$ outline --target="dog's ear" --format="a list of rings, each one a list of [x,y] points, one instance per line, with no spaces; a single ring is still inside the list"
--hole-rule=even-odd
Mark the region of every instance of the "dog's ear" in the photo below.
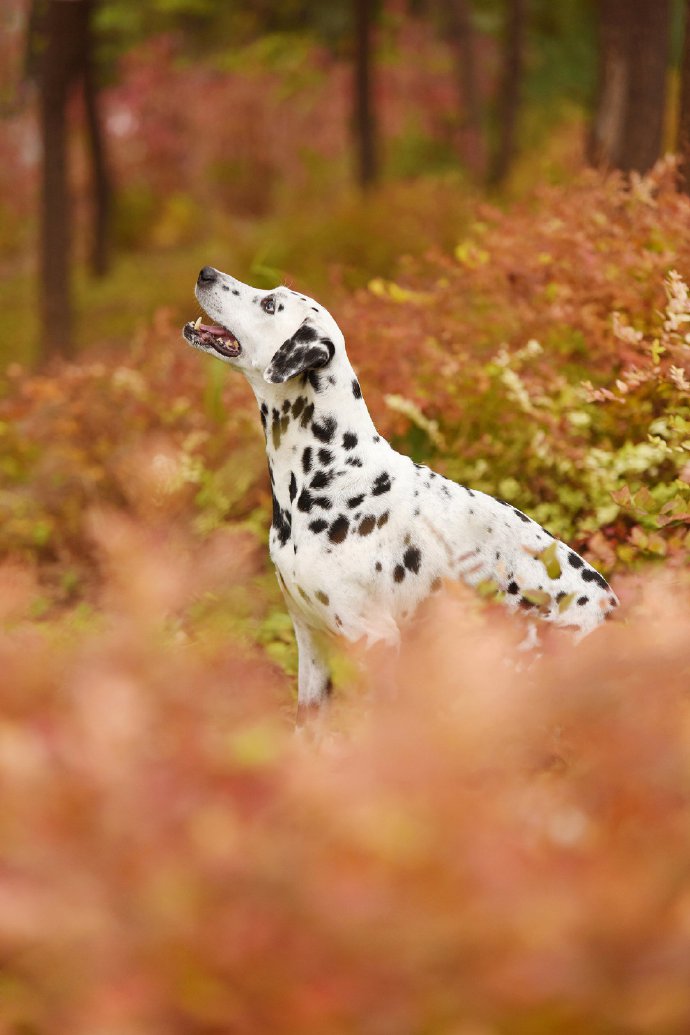
[[[331,339],[321,333],[311,319],[307,318],[301,325],[293,336],[284,342],[273,356],[263,375],[266,382],[274,384],[283,383],[301,373],[327,365],[333,357],[335,349]]]

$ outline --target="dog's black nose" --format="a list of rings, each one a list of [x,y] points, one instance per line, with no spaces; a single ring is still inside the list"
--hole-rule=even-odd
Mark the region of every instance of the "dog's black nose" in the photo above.
[[[212,282],[217,278],[218,274],[217,270],[209,266],[204,266],[201,270],[198,276],[198,283],[203,284],[207,284]]]

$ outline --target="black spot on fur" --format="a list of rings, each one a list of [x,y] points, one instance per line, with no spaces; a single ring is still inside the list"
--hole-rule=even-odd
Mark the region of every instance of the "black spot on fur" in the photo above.
[[[401,565],[396,565],[393,575],[395,583],[398,583],[402,582],[405,576],[405,568]]]
[[[531,519],[526,515],[517,509],[513,507],[513,511],[518,518],[525,523],[529,523]]]
[[[384,526],[388,522],[389,518],[389,512],[385,510],[379,517],[376,525],[380,528]]]
[[[306,428],[312,418],[314,411],[314,403],[312,402],[304,408],[301,417],[300,421],[300,425],[302,428]]]
[[[353,379],[352,384],[352,389],[353,395],[356,399],[360,399],[362,396],[361,389],[359,383],[357,379]]]
[[[318,333],[313,326],[305,322],[295,333],[293,336],[293,341],[300,343],[308,343],[314,341],[318,338]]]
[[[375,529],[376,520],[373,515],[369,515],[364,518],[360,524],[358,531],[361,536],[367,536]]]
[[[578,569],[582,567],[584,562],[580,557],[573,552],[569,550],[568,559],[570,564],[573,568]]]
[[[324,443],[331,443],[337,427],[336,420],[331,416],[325,416],[321,422],[313,422],[311,426],[312,432],[318,440]]]
[[[298,499],[297,504],[299,510],[306,513],[310,512],[314,503],[314,499],[306,488],[303,488]]]
[[[516,595],[519,591],[519,586],[515,581],[511,581],[507,587],[507,592],[512,595]]]
[[[306,474],[311,470],[312,464],[312,452],[311,447],[306,447],[303,452],[302,457],[302,467],[305,474]]]
[[[358,443],[358,439],[356,434],[350,432],[346,432],[343,436],[342,442],[343,446],[346,450],[350,450],[356,447]]]
[[[601,574],[593,569],[589,568],[582,572],[581,578],[586,582],[595,582],[601,589],[609,589],[608,584]]]
[[[525,610],[528,610],[536,606],[533,602],[522,596],[519,602],[519,607]]]
[[[562,600],[568,595],[565,591],[560,591],[556,596],[556,601],[558,604]]]
[[[577,599],[577,605],[582,606],[586,605],[589,601],[589,598],[585,595]]]
[[[315,594],[316,599],[326,606],[330,603],[329,597],[324,591],[318,590]]]
[[[314,505],[318,506],[322,509],[326,510],[330,510],[332,506],[332,503],[330,499],[326,497],[317,497],[313,499]]]
[[[321,390],[321,382],[319,376],[315,371],[311,370],[307,376],[310,384],[313,390],[318,394]]]
[[[421,560],[421,551],[416,547],[410,546],[405,552],[403,556],[403,562],[405,567],[410,571],[417,574],[419,571]]]
[[[332,472],[326,471],[318,471],[312,479],[310,483],[310,487],[316,489],[321,489],[327,487],[333,479],[334,476]]]
[[[239,296],[240,293],[239,290],[235,289],[232,290],[233,295],[238,296]]]
[[[221,289],[227,292],[230,290],[230,289],[228,285],[223,284]]]
[[[342,543],[347,536],[349,528],[349,522],[348,518],[341,514],[338,518],[333,521],[330,527],[328,535],[329,540],[333,543]]]
[[[350,466],[355,467],[362,468],[362,462],[359,458],[355,457],[348,457],[345,461],[346,464]]]
[[[291,534],[291,521],[289,513],[281,509],[274,494],[272,501],[273,512],[272,515],[272,527],[275,531],[282,547],[286,544]]]
[[[299,417],[303,410],[306,402],[304,396],[299,395],[292,405],[292,414],[294,418]]]
[[[282,409],[283,413],[286,413],[290,410],[291,404],[289,399],[285,399],[283,403]]]
[[[318,450],[318,456],[320,463],[326,466],[332,463],[334,458],[332,453],[329,449],[322,448]]]
[[[374,481],[372,488],[372,495],[381,495],[391,490],[391,480],[389,474],[386,472],[382,472]]]
[[[375,564],[375,568],[377,572],[381,572],[382,568],[381,562],[377,561]]]
[[[290,478],[289,489],[289,493],[290,501],[292,502],[296,496],[297,488],[296,480],[294,472],[291,472]]]
[[[309,529],[313,532],[318,534],[324,530],[328,527],[328,522],[322,519],[316,519],[309,524]]]
[[[359,496],[353,497],[348,500],[348,508],[355,508],[361,504],[365,498],[364,494]]]

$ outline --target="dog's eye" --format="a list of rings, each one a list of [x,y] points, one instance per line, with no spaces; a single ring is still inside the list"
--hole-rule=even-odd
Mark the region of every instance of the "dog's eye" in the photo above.
[[[274,296],[268,296],[261,301],[261,306],[264,311],[272,316],[275,312],[275,300]]]

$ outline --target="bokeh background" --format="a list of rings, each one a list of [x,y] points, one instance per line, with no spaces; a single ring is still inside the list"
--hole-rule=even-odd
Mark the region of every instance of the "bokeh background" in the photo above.
[[[0,1035],[206,1035],[265,1032],[359,1035],[681,1035],[690,1029],[690,576],[690,199],[690,5],[680,0],[353,0],[234,3],[197,0],[3,0],[0,21]],[[342,326],[374,420],[395,446],[452,478],[510,501],[572,544],[611,580],[623,603],[617,618],[577,647],[551,638],[529,666],[513,663],[522,621],[507,621],[490,584],[479,594],[451,585],[420,612],[401,645],[399,694],[392,700],[380,658],[334,644],[335,702],[315,743],[293,736],[296,648],[266,551],[271,502],[260,425],[243,379],[184,346],[179,328],[199,314],[192,287],[204,263],[266,288],[283,281],[327,304]]]

